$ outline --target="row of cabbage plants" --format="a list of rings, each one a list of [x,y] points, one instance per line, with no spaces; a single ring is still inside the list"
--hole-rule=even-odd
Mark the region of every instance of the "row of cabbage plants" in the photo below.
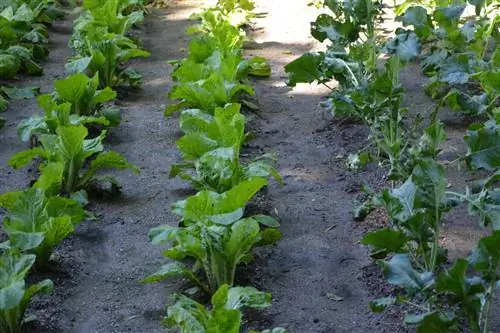
[[[150,231],[151,242],[168,247],[162,253],[170,260],[160,270],[146,278],[143,282],[158,282],[171,277],[182,277],[190,281],[192,287],[184,295],[176,294],[174,304],[168,307],[165,323],[185,333],[204,332],[242,332],[242,307],[261,309],[271,305],[271,296],[252,287],[237,286],[239,265],[251,263],[253,250],[257,247],[273,244],[280,239],[279,222],[269,215],[252,215],[245,212],[245,208],[255,195],[267,185],[270,177],[281,183],[281,178],[273,167],[274,157],[268,154],[249,160],[242,160],[241,151],[250,136],[245,130],[247,119],[241,112],[240,98],[245,94],[255,94],[248,76],[270,76],[270,68],[265,59],[258,57],[244,59],[242,50],[245,34],[241,26],[251,15],[255,5],[250,1],[220,1],[214,7],[205,10],[196,17],[201,21],[187,31],[194,36],[189,45],[187,57],[173,62],[174,68],[172,75],[174,85],[169,94],[170,99],[180,102],[166,107],[166,116],[179,111],[179,121],[183,136],[176,142],[184,161],[173,166],[170,175],[189,181],[199,192],[172,205],[172,212],[181,219],[177,226],[165,225],[154,228]],[[211,296],[211,306],[206,306],[196,300],[195,296]],[[271,332],[285,332],[280,327]]]
[[[43,68],[38,63],[49,55],[48,38],[48,28],[52,25],[53,21],[61,18],[63,14],[58,7],[55,1],[49,1],[7,0],[0,3],[0,81],[4,81],[0,86],[0,112],[6,111],[9,103],[9,99],[22,98],[23,92],[7,84],[7,80],[13,79],[20,73],[36,76],[43,74]],[[6,122],[5,118],[0,117],[0,129]]]
[[[147,52],[139,48],[138,43],[127,36],[133,25],[142,22],[145,10],[144,5],[137,1],[123,0],[100,1],[84,0],[81,15],[75,22],[70,45],[75,51],[75,55],[67,65],[69,77],[54,82],[54,92],[38,96],[38,103],[43,111],[43,115],[36,115],[19,123],[18,130],[20,138],[32,147],[28,150],[18,153],[9,160],[10,166],[17,169],[23,167],[36,159],[39,171],[38,179],[26,190],[0,194],[0,206],[6,210],[1,230],[9,237],[7,241],[1,244],[0,265],[0,332],[20,333],[25,318],[24,313],[34,294],[50,292],[54,286],[50,279],[28,285],[26,281],[31,271],[51,272],[51,256],[56,246],[75,231],[76,226],[85,220],[95,219],[84,207],[88,204],[87,190],[105,182],[110,183],[113,190],[120,186],[112,176],[99,174],[102,169],[129,169],[138,173],[137,168],[116,152],[105,150],[104,143],[108,127],[118,125],[120,118],[119,110],[110,104],[118,94],[111,88],[120,83],[126,72],[130,74],[128,78],[135,77],[134,86],[138,83],[138,74],[122,68],[124,61],[138,55],[147,56]]]

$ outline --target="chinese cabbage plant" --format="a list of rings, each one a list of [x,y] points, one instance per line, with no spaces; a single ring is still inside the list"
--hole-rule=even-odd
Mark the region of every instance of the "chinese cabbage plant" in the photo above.
[[[139,48],[131,39],[121,35],[110,33],[103,34],[99,31],[92,31],[88,33],[84,42],[83,52],[74,57],[67,63],[66,68],[70,74],[85,72],[92,76],[98,74],[99,80],[99,88],[113,87],[121,83],[125,82],[133,87],[137,87],[141,84],[142,76],[132,68],[123,66],[123,63],[131,59],[139,57],[148,57],[150,53]]]
[[[222,285],[212,297],[211,301],[212,305],[210,309],[205,308],[202,304],[182,295],[176,295],[176,303],[168,308],[168,312],[164,322],[170,327],[180,329],[180,333],[207,333],[212,332],[241,333],[242,317],[241,310],[245,308],[263,309],[271,306],[271,295],[257,290],[251,287],[230,287],[227,285]],[[277,328],[272,331],[274,333],[286,333],[286,329]],[[261,333],[271,332],[269,330]]]
[[[23,167],[36,157],[42,158],[41,177],[45,177],[60,185],[60,193],[70,195],[82,189],[88,188],[94,182],[105,181],[109,182],[114,186],[118,186],[118,182],[111,176],[97,177],[97,172],[103,169],[129,169],[138,173],[138,168],[126,161],[126,159],[117,152],[109,151],[105,152],[102,142],[106,134],[105,130],[97,138],[87,139],[88,131],[84,126],[67,125],[69,126],[58,127],[55,134],[44,134],[40,136],[41,147],[36,147],[27,151],[21,152],[12,157],[9,163],[13,168]]]
[[[93,77],[97,72],[99,76],[99,88],[113,87],[122,83],[127,83],[133,87],[137,87],[141,84],[142,76],[132,68],[124,65],[128,60],[139,57],[148,57],[150,53],[140,48],[136,42],[127,36],[129,30],[133,25],[143,21],[144,11],[136,8],[138,4],[141,8],[141,1],[132,1],[112,0],[103,2],[95,1],[85,1],[83,6],[87,9],[74,24],[74,33],[70,42],[70,46],[77,54],[65,65],[69,73],[85,72]]]
[[[268,216],[260,215],[244,218],[244,207],[257,191],[267,184],[266,180],[261,178],[252,178],[235,186],[227,192],[220,194],[209,191],[203,191],[173,205],[173,211],[182,218],[180,227],[174,227],[166,225],[155,228],[150,231],[150,237],[153,244],[172,246],[163,253],[168,258],[179,261],[189,258],[196,260],[191,267],[179,262],[169,263],[165,265],[157,272],[145,279],[144,282],[157,282],[170,277],[179,276],[185,276],[208,293],[213,293],[224,284],[233,285],[237,266],[241,263],[248,263],[252,258],[252,251],[254,247],[275,243],[282,236],[277,229],[280,223]],[[206,280],[200,280],[198,273],[201,268]],[[268,227],[264,229],[260,225]]]
[[[270,68],[264,58],[256,57],[246,60],[243,55],[244,32],[229,19],[240,10],[253,10],[253,3],[249,1],[220,1],[216,7],[207,9],[199,15],[201,23],[187,30],[194,36],[189,45],[189,53],[186,58],[170,62],[175,66],[172,75],[175,84],[169,94],[170,99],[179,100],[178,104],[167,106],[165,116],[180,111],[180,126],[184,135],[176,142],[184,161],[171,167],[170,177],[177,176],[190,181],[200,192],[174,204],[171,210],[182,219],[178,226],[165,225],[151,229],[149,235],[152,243],[169,247],[162,253],[170,260],[155,273],[142,280],[147,283],[157,282],[173,277],[185,277],[196,286],[195,290],[212,295],[212,307],[209,311],[201,304],[185,296],[177,296],[177,303],[169,307],[165,322],[168,326],[192,333],[216,332],[239,333],[242,329],[240,308],[245,307],[263,308],[269,305],[270,296],[251,288],[234,287],[238,265],[251,262],[254,248],[274,243],[281,238],[278,221],[269,216],[245,214],[246,205],[268,182],[267,178],[272,175],[281,183],[281,178],[269,162],[273,160],[269,154],[248,163],[240,162],[241,148],[249,136],[245,131],[245,117],[240,112],[241,104],[237,103],[243,95],[255,93],[247,79],[249,75],[266,76],[270,75]],[[274,329],[274,333],[284,333],[284,329]]]
[[[173,166],[170,173],[170,177],[178,176],[189,181],[198,189],[209,189],[221,193],[230,189],[244,180],[256,177],[266,177],[273,176],[278,182],[282,183],[282,179],[271,164],[275,160],[272,155],[264,155],[245,165],[240,163],[240,149],[245,140],[245,117],[239,112],[241,104],[227,104],[224,108],[216,107],[213,116],[198,109],[186,109],[181,112],[180,121],[180,126],[185,135],[177,141],[177,145],[186,161]]]
[[[32,253],[36,255],[36,268],[40,270],[46,270],[50,267],[49,260],[54,248],[69,235],[74,232],[75,226],[85,218],[89,216],[78,202],[71,199],[51,194],[50,187],[46,189],[39,187],[43,185],[43,177],[41,182],[35,183],[35,187],[19,192],[11,192],[0,195],[0,207],[6,209],[8,213],[2,224],[2,229],[10,238],[3,246],[14,248],[27,253]]]
[[[255,2],[251,0],[218,0],[215,7],[221,14],[225,16],[230,24],[234,27],[239,28],[249,23],[252,18],[257,17],[257,14],[253,12],[256,7]],[[202,17],[209,12],[214,12],[214,8],[209,8],[200,13],[197,13],[191,16],[191,19],[198,19]]]
[[[106,106],[105,103],[111,101],[116,98],[116,92],[109,87],[99,90],[98,87],[99,83],[98,74],[91,78],[82,73],[79,73],[62,80],[55,81],[55,92],[51,94],[45,94],[37,97],[39,105],[44,110],[44,116],[40,116],[36,115],[22,121],[18,127],[18,133],[21,139],[26,142],[34,136],[42,134],[55,134],[56,130],[59,126],[76,125],[86,125],[117,126],[121,120],[120,110],[112,106]]]
[[[217,107],[222,107],[226,104],[236,102],[245,94],[254,94],[253,88],[247,84],[246,78],[250,75],[257,76],[270,76],[271,69],[263,57],[253,57],[247,60],[243,58],[242,50],[243,40],[241,30],[233,26],[221,12],[208,10],[203,16],[203,25],[194,31],[196,35],[190,43],[188,57],[178,61],[174,61],[175,69],[172,77],[176,83],[168,95],[170,99],[180,100],[180,104],[168,106],[165,114],[169,115],[184,108],[198,108],[210,114]]]
[[[74,32],[69,45],[78,50],[79,46],[83,46],[83,40],[90,30],[100,30],[104,32],[117,34],[125,36],[127,33],[135,24],[142,23],[144,19],[144,10],[133,10],[129,13],[126,13],[126,10],[131,7],[133,3],[138,3],[138,1],[106,0],[108,1],[84,1],[83,7],[87,9],[74,23]]]
[[[11,3],[4,7],[0,5],[0,78],[6,79],[13,78],[20,70],[29,75],[41,75],[43,70],[35,61],[43,59],[48,55],[48,34],[44,24],[50,24],[52,20],[60,17],[56,10],[52,10],[54,7],[47,2],[43,2],[35,6],[30,6],[26,3],[23,2],[19,3]]]
[[[13,250],[5,250],[0,255],[0,331],[7,333],[21,333],[24,320],[25,312],[33,296],[37,294],[46,294],[52,291],[53,287],[52,281],[46,280],[27,286],[25,280],[32,266],[35,262],[36,256],[32,254],[21,254]]]

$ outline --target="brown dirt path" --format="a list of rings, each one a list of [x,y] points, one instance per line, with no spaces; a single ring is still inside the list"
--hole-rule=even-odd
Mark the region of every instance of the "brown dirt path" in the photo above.
[[[285,179],[286,187],[272,186],[269,193],[272,204],[280,216],[284,236],[272,253],[267,256],[262,271],[259,285],[273,295],[275,302],[268,315],[271,325],[287,327],[292,332],[316,332],[321,333],[348,332],[366,332],[370,329],[379,332],[396,332],[394,326],[371,314],[367,305],[370,295],[362,278],[362,267],[369,263],[366,251],[358,242],[362,231],[352,220],[353,201],[357,190],[364,180],[374,173],[351,175],[345,170],[344,159],[338,158],[361,147],[366,139],[366,132],[361,126],[354,124],[339,126],[330,123],[326,114],[319,104],[328,91],[325,87],[310,85],[300,85],[293,89],[288,88],[285,83],[286,76],[283,66],[305,52],[320,48],[309,35],[309,23],[319,14],[316,9],[308,8],[304,0],[285,1],[257,1],[259,5],[257,12],[268,12],[264,18],[256,20],[256,25],[250,35],[258,44],[255,50],[248,50],[247,55],[262,55],[270,60],[274,74],[268,79],[256,81],[257,99],[261,107],[259,114],[261,118],[256,126],[257,138],[251,145],[254,149],[277,152],[279,157],[279,170]]]

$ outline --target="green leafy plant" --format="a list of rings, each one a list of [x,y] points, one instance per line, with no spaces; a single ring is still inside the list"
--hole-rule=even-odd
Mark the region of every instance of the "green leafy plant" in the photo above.
[[[53,290],[53,283],[49,280],[45,280],[27,287],[25,280],[30,270],[36,259],[35,255],[29,254],[20,254],[15,251],[5,251],[0,254],[0,328],[2,332],[9,333],[20,333],[24,318],[25,311],[34,295],[39,294],[46,294]]]
[[[188,180],[198,189],[207,189],[221,193],[226,191],[245,180],[257,177],[262,177],[267,178],[272,176],[279,182],[283,184],[281,177],[270,162],[274,160],[274,156],[268,155],[262,156],[245,165],[240,163],[238,151],[231,147],[226,148],[218,148],[210,151],[202,155],[199,159],[192,163],[184,163],[179,165],[175,165],[171,170],[170,177],[178,176],[184,180]]]
[[[36,14],[28,5],[23,3],[21,6],[9,6],[3,9],[0,13],[0,25],[2,28],[0,34],[2,38],[0,45],[4,47],[7,45],[22,45],[30,47],[34,47],[36,45],[39,47],[44,48],[41,53],[35,52],[45,57],[47,53],[43,44],[47,44],[47,35],[46,28],[42,25],[36,23]]]
[[[464,139],[468,148],[467,154],[463,157],[469,170],[486,172],[490,175],[484,179],[476,180],[471,186],[466,188],[465,193],[459,193],[452,191],[447,191],[448,195],[462,202],[467,202],[470,215],[478,217],[483,227],[491,226],[496,230],[500,230],[500,191],[496,185],[500,179],[500,155],[499,150],[500,128],[499,123],[492,120],[489,120],[483,124],[474,124],[470,126]]]
[[[214,149],[221,147],[232,147],[239,152],[246,139],[245,128],[245,117],[240,113],[241,105],[236,103],[232,103],[224,106],[215,108],[213,116],[199,109],[186,109],[182,111],[180,118],[180,126],[185,135],[177,141],[177,145],[185,160],[192,161],[199,159],[204,154]]]
[[[472,125],[465,139],[469,149],[463,159],[471,170],[482,169],[493,172],[491,176],[474,184],[472,188],[467,188],[464,194],[448,190],[444,170],[435,160],[439,140],[424,140],[434,153],[418,162],[411,175],[402,185],[391,190],[385,190],[371,202],[376,206],[381,207],[387,212],[390,223],[389,227],[366,234],[361,242],[372,247],[372,256],[384,270],[389,283],[400,287],[405,291],[396,297],[385,297],[371,302],[372,311],[378,312],[397,303],[405,304],[413,310],[405,317],[405,324],[417,326],[417,332],[432,332],[432,328],[439,327],[441,332],[461,332],[467,327],[473,332],[481,333],[490,331],[490,315],[495,289],[500,278],[499,269],[498,252],[495,245],[499,238],[500,199],[499,190],[494,186],[500,178],[498,171],[500,160],[498,153],[498,126],[491,120],[481,125]],[[479,241],[477,248],[469,258],[460,258],[450,267],[446,266],[446,253],[440,246],[439,241],[444,213],[461,202],[467,202],[470,215],[478,217],[483,227],[489,226],[493,227],[493,232]],[[432,132],[427,131],[429,138],[444,137],[438,126],[431,126]],[[384,259],[392,255],[390,260]]]
[[[327,83],[333,79],[340,83],[340,90],[358,85],[362,81],[369,78],[376,67],[376,61],[380,51],[380,45],[376,43],[375,24],[381,14],[380,3],[372,0],[365,0],[361,1],[324,1],[324,7],[329,9],[333,14],[320,14],[315,22],[311,22],[311,35],[320,42],[330,41],[326,52],[306,53],[284,67],[289,76],[288,83],[292,87],[299,83],[308,83],[317,82],[331,88]]]
[[[9,163],[13,168],[19,168],[24,166],[37,156],[41,157],[43,160],[41,167],[42,177],[46,177],[60,184],[60,193],[69,195],[82,189],[86,188],[93,182],[103,180],[110,182],[113,186],[117,187],[118,183],[113,177],[109,176],[97,178],[96,175],[99,170],[108,168],[121,169],[129,169],[138,173],[138,168],[126,161],[124,157],[113,151],[105,152],[102,143],[107,131],[103,131],[98,137],[91,139],[85,139],[88,134],[88,130],[83,126],[78,126],[71,125],[57,128],[56,134],[45,134],[40,136],[40,141],[43,147],[38,147],[19,153],[12,157]]]
[[[41,75],[43,72],[43,70],[33,59],[32,51],[22,46],[17,45],[15,46],[11,46],[4,50],[0,50],[0,78],[7,79],[14,78],[19,71],[22,71],[29,75]]]
[[[141,57],[148,57],[150,53],[141,49],[130,39],[122,35],[107,33],[103,34],[100,30],[92,30],[87,33],[84,42],[83,52],[68,61],[66,68],[70,74],[77,73],[86,72],[92,77],[98,73],[99,81],[99,88],[113,87],[123,82],[126,82],[133,87],[137,87],[141,84],[142,76],[137,72],[131,68],[122,66],[122,63],[134,58]]]
[[[123,66],[125,62],[133,58],[150,56],[149,52],[143,50],[131,39],[126,36],[129,29],[135,24],[142,22],[144,17],[144,5],[142,1],[115,0],[107,1],[86,0],[83,5],[87,10],[75,21],[73,35],[70,41],[70,46],[78,53],[65,65],[69,73],[87,72],[92,78],[97,72],[99,76],[99,87],[102,88],[115,86],[125,82],[133,87],[137,87],[141,84],[142,76],[132,68]]]
[[[216,107],[222,107],[226,104],[236,102],[244,94],[254,94],[253,89],[244,81],[249,75],[265,77],[271,75],[271,70],[265,59],[261,57],[253,57],[247,60],[243,58],[242,52],[243,38],[239,29],[233,25],[217,10],[209,10],[202,15],[202,24],[190,30],[197,34],[190,43],[188,58],[172,62],[176,66],[172,76],[176,83],[169,94],[169,99],[180,100],[179,104],[167,106],[165,114],[169,115],[184,108],[199,108],[211,114]]]
[[[390,191],[386,190],[376,199],[376,203],[385,209],[389,216],[391,227],[369,233],[362,239],[362,243],[373,247],[374,251],[372,254],[376,257],[384,257],[389,253],[397,252],[414,253],[423,258],[424,267],[428,271],[433,272],[438,264],[439,246],[439,235],[443,213],[449,209],[445,200],[446,182],[444,175],[444,169],[432,159],[427,159],[421,161],[414,170],[410,178],[399,187]]]
[[[38,97],[38,103],[44,112],[44,116],[35,115],[20,122],[17,128],[18,134],[22,141],[26,142],[31,141],[32,143],[42,134],[56,134],[57,128],[72,125],[82,125],[87,126],[91,125],[110,126],[110,121],[104,116],[95,117],[93,116],[79,116],[75,114],[71,114],[72,104],[70,103],[64,103],[58,104],[51,95],[42,95]]]
[[[145,279],[144,282],[157,282],[173,276],[185,276],[200,287],[206,292],[213,293],[224,284],[233,285],[236,267],[241,263],[248,263],[251,259],[251,252],[254,247],[274,243],[282,236],[275,228],[279,226],[278,222],[271,217],[259,215],[254,217],[244,218],[244,207],[257,191],[267,184],[266,179],[254,178],[242,182],[227,192],[220,194],[208,191],[202,191],[195,195],[173,205],[173,212],[182,217],[182,227],[174,227],[166,225],[155,228],[150,231],[151,241],[155,244],[171,245],[171,249],[165,250],[164,255],[171,259],[178,261],[188,258],[196,259],[194,265],[189,267],[181,263],[170,263],[165,265],[157,272]],[[203,269],[208,285],[198,278],[197,271]],[[269,228],[261,230],[259,223]]]
[[[274,157],[270,155],[264,155],[245,166],[240,163],[239,155],[246,136],[244,132],[245,118],[239,111],[241,106],[237,104],[228,104],[223,108],[216,108],[213,116],[198,109],[187,109],[181,112],[180,125],[185,135],[177,141],[177,145],[187,162],[174,165],[171,170],[170,177],[178,176],[189,181],[198,189],[209,189],[220,193],[228,190],[242,181],[254,177],[267,177],[272,176],[282,184],[282,179],[269,162],[273,161]]]
[[[244,34],[241,29],[232,24],[220,9],[216,8],[209,8],[200,15],[201,23],[188,28],[187,32],[190,34],[197,34],[196,38],[197,42],[190,44],[195,45],[201,42],[205,44],[206,50],[212,50],[208,53],[211,53],[216,50],[222,52],[223,54],[237,52],[241,52],[244,40]],[[190,52],[194,49],[190,47]]]
[[[294,86],[299,83],[309,83],[316,82],[324,85],[333,91],[329,84],[334,78],[338,83],[336,90],[341,92],[347,89],[353,89],[367,84],[378,71],[377,60],[382,52],[397,55],[402,62],[407,62],[416,58],[420,53],[420,44],[413,32],[400,29],[395,31],[395,36],[386,43],[382,43],[377,40],[375,23],[381,20],[381,3],[377,1],[367,0],[363,1],[325,1],[323,5],[332,11],[333,16],[326,14],[320,14],[315,22],[311,23],[311,35],[320,42],[327,40],[330,42],[325,52],[308,52],[285,66],[285,70],[288,75],[287,85]]]
[[[488,63],[483,65],[479,68],[474,69],[474,73],[470,74],[466,71],[460,71],[460,69],[453,74],[457,76],[463,75],[464,78],[462,83],[467,84],[472,79],[477,89],[469,89],[468,91],[459,87],[453,88],[441,99],[440,104],[444,105],[446,103],[452,110],[469,114],[474,116],[487,117],[494,120],[500,118],[500,109],[499,105],[500,97],[500,87],[498,83],[500,80],[500,48],[497,48]],[[461,57],[466,61],[469,59]]]
[[[75,114],[81,116],[95,116],[100,114],[109,115],[119,112],[115,108],[108,112],[108,108],[102,111],[100,109],[103,103],[110,101],[116,98],[116,92],[109,87],[98,90],[99,80],[98,74],[95,74],[91,79],[84,74],[79,73],[68,77],[65,79],[55,81],[54,88],[55,90],[54,99],[59,103],[67,102],[72,104],[71,114]],[[119,114],[109,118],[110,123],[115,126],[119,123],[120,118]]]
[[[9,106],[10,100],[23,99],[31,98],[36,96],[39,92],[39,87],[28,87],[20,88],[4,86],[0,86],[0,113],[6,111]],[[0,116],[0,129],[5,125],[6,119]]]
[[[44,185],[43,177],[41,182],[35,183],[35,187],[19,192],[11,192],[0,195],[0,206],[9,211],[1,226],[10,239],[3,246],[11,247],[26,252],[36,254],[36,268],[40,270],[47,270],[50,266],[49,260],[54,248],[63,240],[74,231],[75,226],[85,218],[89,216],[77,201],[67,198],[50,195],[50,189],[39,188]]]
[[[210,310],[205,308],[202,304],[182,295],[177,295],[175,304],[168,307],[168,313],[164,323],[169,327],[180,329],[180,333],[203,333],[214,332],[237,333],[241,333],[242,316],[241,309],[246,308],[262,309],[271,306],[271,295],[257,290],[251,287],[230,287],[227,285],[222,285],[212,297],[212,305]],[[286,333],[285,329],[276,329],[271,332],[276,333]]]
[[[213,110],[218,106],[223,106],[228,103],[237,102],[243,93],[254,94],[254,90],[250,86],[236,82],[225,80],[223,76],[217,72],[213,72],[208,78],[198,81],[185,82],[175,86],[169,94],[169,98],[181,100],[181,103],[167,108],[165,114],[168,115],[183,108],[197,108],[205,110]]]
[[[469,168],[474,169],[484,169],[492,172],[500,168],[500,147],[499,143],[500,135],[500,121],[489,120],[483,124],[475,124],[470,126],[468,130],[465,138],[468,148],[466,159]]]
[[[36,23],[43,15],[43,5],[41,4],[33,9],[25,3],[18,6],[12,4],[3,8],[0,7],[0,77],[6,79],[13,78],[20,70],[30,75],[41,75],[44,70],[34,61],[45,58],[48,54],[48,47],[47,32],[44,25]]]
[[[218,15],[224,18],[229,24],[235,28],[239,28],[250,23],[251,19],[260,16],[254,12],[255,7],[255,2],[250,0],[218,0],[214,7],[207,8],[200,13],[193,14],[190,18],[194,20],[201,20],[202,23],[199,26],[195,26],[194,29],[203,29],[203,26],[209,23],[205,16],[210,15]],[[204,27],[204,29],[209,33],[212,29]]]
[[[443,3],[434,8],[425,8],[421,6],[410,6],[399,19],[406,26],[411,26],[426,50],[422,56],[421,66],[425,74],[431,77],[426,85],[426,92],[436,99],[444,98],[453,109],[475,115],[490,115],[498,112],[499,87],[498,89],[500,53],[495,46],[500,42],[500,17],[494,8],[494,4],[488,1],[470,1],[476,8],[476,17],[463,19],[467,4],[465,1],[456,3]],[[492,56],[490,51],[491,47],[494,51]]]
[[[285,66],[288,77],[287,85],[294,86],[300,83],[317,83],[322,84],[331,90],[329,98],[323,105],[335,115],[353,116],[362,120],[370,129],[370,138],[377,146],[378,154],[373,154],[368,150],[351,155],[349,165],[353,168],[384,156],[390,163],[389,178],[393,180],[406,178],[411,170],[411,163],[407,163],[413,137],[413,129],[405,125],[405,117],[407,110],[403,106],[403,88],[400,81],[400,69],[420,54],[420,46],[415,33],[401,29],[397,30],[394,37],[385,43],[378,41],[377,36],[376,23],[382,18],[381,2],[369,0],[366,1],[324,1],[324,7],[330,10],[331,14],[320,14],[315,22],[311,22],[311,35],[320,42],[329,41],[326,52],[308,52]],[[377,61],[382,52],[390,56],[382,69],[377,65]],[[329,85],[333,79],[339,84],[335,89]],[[418,117],[415,121],[415,128],[421,122]]]
[[[474,57],[470,59],[484,60],[489,46],[491,42],[498,43],[498,25],[500,16],[494,12],[493,8],[488,9],[492,11],[483,17],[462,19],[467,4],[465,2],[452,4],[451,3],[439,5],[434,8],[425,8],[421,6],[410,6],[398,19],[406,26],[411,26],[420,40],[426,47],[427,52],[423,56],[422,66],[425,73],[432,74],[433,70],[438,70],[442,67],[449,68],[451,64],[448,58],[452,57],[459,54],[472,54]]]
[[[0,6],[0,10],[3,10],[10,6],[15,12],[20,8],[25,7],[30,9],[32,14],[34,18],[34,22],[47,25],[52,23],[55,19],[56,20],[63,18],[64,14],[59,7],[59,3],[54,0],[5,0]],[[24,9],[25,12],[29,12]]]
[[[227,104],[237,102],[243,93],[254,94],[254,90],[249,85],[242,83],[246,67],[246,63],[237,55],[223,58],[221,52],[215,51],[211,56],[201,63],[196,63],[189,60],[184,61],[176,69],[173,74],[176,84],[169,93],[169,98],[182,101],[178,104],[167,107],[165,115],[169,115],[183,108],[198,108],[210,114],[217,107],[222,107]]]
[[[90,30],[99,30],[105,33],[111,33],[125,36],[127,32],[131,29],[133,25],[143,22],[144,18],[144,14],[143,10],[134,10],[129,13],[124,12],[134,4],[138,4],[138,1],[108,0],[110,1],[84,1],[83,5],[87,10],[74,22],[74,32],[70,44],[75,50],[82,46],[82,41]]]
[[[369,143],[363,150],[356,155],[352,155],[349,161],[351,167],[358,167],[358,163],[363,165],[370,161],[377,161],[384,165],[389,164],[388,178],[393,181],[401,181],[406,179],[411,173],[416,163],[423,157],[435,157],[439,151],[438,146],[444,139],[443,125],[436,121],[437,110],[431,113],[430,117],[431,125],[425,129],[423,134],[419,135],[423,128],[421,115],[412,116],[408,115],[408,110],[403,105],[404,90],[400,80],[400,69],[402,65],[399,56],[395,55],[388,59],[383,68],[374,73],[371,80],[356,87],[342,91],[333,91],[324,104],[336,115],[356,117],[361,120],[370,130]],[[376,152],[371,149],[372,144],[376,144]]]
[[[465,259],[457,259],[451,267],[443,270],[438,275],[428,271],[422,272],[413,266],[408,254],[395,254],[389,262],[380,261],[390,283],[403,288],[407,294],[400,295],[396,298],[385,298],[374,300],[371,304],[372,311],[379,312],[390,306],[399,302],[413,305],[419,314],[407,314],[404,323],[417,326],[417,332],[434,332],[433,328],[439,327],[440,332],[461,332],[463,329],[460,322],[462,318],[466,319],[467,326],[473,333],[486,333],[491,331],[490,320],[495,291],[500,280],[499,270],[500,266],[500,258],[497,246],[500,239],[500,231],[494,231],[492,235],[482,238],[469,258]],[[420,305],[411,302],[411,298],[418,297],[422,300]]]
[[[97,73],[93,78],[88,78],[84,73],[77,73],[65,79],[55,81],[55,92],[52,94],[46,94],[37,97],[39,105],[44,110],[44,116],[40,116],[36,115],[21,121],[18,127],[18,133],[21,139],[26,142],[34,136],[42,134],[55,134],[56,130],[59,126],[76,125],[84,125],[117,126],[121,120],[120,109],[110,106],[105,106],[102,104],[112,100],[116,97],[116,92],[108,87],[98,91],[99,82]]]

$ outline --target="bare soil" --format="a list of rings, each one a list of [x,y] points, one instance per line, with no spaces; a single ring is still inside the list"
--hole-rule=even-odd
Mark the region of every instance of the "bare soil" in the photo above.
[[[377,189],[385,184],[384,171],[372,166],[355,173],[346,168],[345,156],[367,145],[367,130],[361,124],[330,118],[319,105],[328,91],[323,87],[302,84],[293,89],[286,86],[283,66],[304,52],[322,47],[309,38],[309,23],[318,13],[300,0],[258,1],[258,11],[265,13],[249,30],[250,43],[247,55],[262,55],[269,59],[274,73],[270,78],[254,81],[257,94],[250,99],[261,108],[250,115],[249,129],[255,133],[255,138],[244,151],[252,156],[275,151],[279,157],[278,169],[286,181],[284,188],[274,182],[256,205],[258,209],[274,214],[281,219],[283,238],[277,246],[259,252],[255,263],[241,269],[240,283],[252,285],[273,294],[274,307],[262,312],[250,312],[246,319],[249,327],[259,329],[282,326],[296,333],[321,333],[408,332],[401,325],[403,310],[374,315],[368,308],[368,300],[394,290],[385,284],[379,269],[370,262],[367,249],[358,243],[362,233],[385,224],[384,214],[375,214],[362,224],[352,220],[353,203],[361,194],[360,189],[366,183]],[[153,333],[166,331],[161,322],[170,294],[181,290],[181,282],[145,285],[138,282],[164,263],[160,248],[149,244],[147,235],[150,228],[163,224],[178,224],[169,206],[191,191],[186,183],[168,177],[170,166],[181,159],[174,142],[179,136],[177,119],[162,116],[165,105],[171,103],[165,95],[172,85],[168,60],[184,57],[189,38],[184,31],[192,22],[187,19],[204,1],[170,0],[168,9],[153,9],[138,34],[143,46],[152,53],[150,58],[133,62],[134,66],[144,74],[144,85],[139,91],[122,90],[117,104],[123,109],[123,123],[108,136],[107,147],[123,154],[141,169],[140,175],[117,173],[123,187],[122,195],[95,197],[89,207],[100,219],[83,223],[75,234],[59,247],[54,258],[54,271],[44,275],[34,275],[33,279],[51,277],[57,287],[50,296],[38,299],[28,311],[38,318],[28,326],[28,333]],[[6,114],[8,126],[0,132],[0,192],[26,188],[34,177],[34,170],[13,171],[6,165],[9,157],[27,147],[17,139],[15,127],[19,121],[37,112],[36,100],[14,101]],[[63,65],[71,54],[67,46],[72,23],[70,17],[51,28],[51,55],[44,65],[45,75],[38,78],[21,78],[16,84],[40,86],[43,92],[50,92],[54,80],[65,77]],[[447,227],[443,241],[455,254],[465,255],[480,236],[475,221],[466,216],[465,209],[447,216]],[[403,81],[407,89],[407,104],[415,112],[427,113],[435,105],[422,91],[424,79],[416,65],[404,70]],[[454,159],[456,149],[463,149],[461,139],[467,124],[456,123],[456,115],[445,117],[449,139],[444,150]],[[450,168],[450,186],[462,186],[466,180],[461,173]]]

